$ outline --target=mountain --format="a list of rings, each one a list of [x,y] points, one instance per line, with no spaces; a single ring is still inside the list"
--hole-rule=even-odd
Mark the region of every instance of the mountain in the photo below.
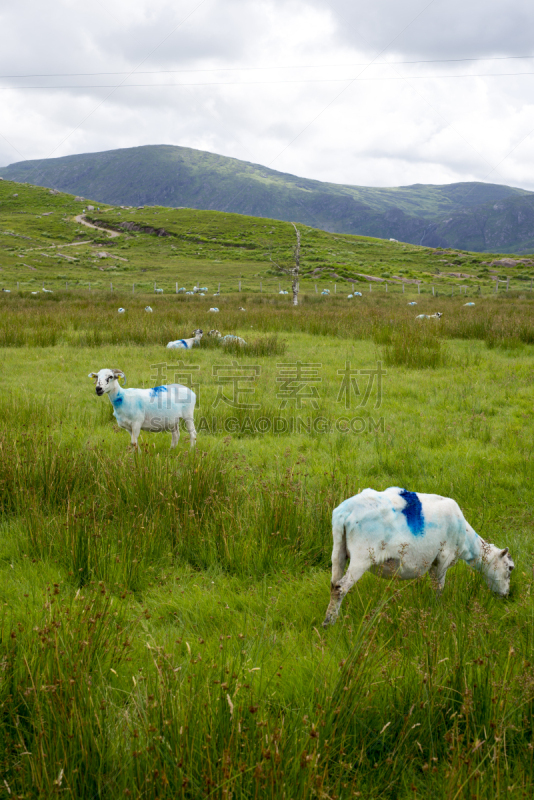
[[[236,159],[179,146],[155,145],[15,163],[0,170],[0,178],[45,186],[115,205],[157,205],[223,211],[298,222],[333,232],[364,235],[432,246],[495,252],[521,253],[534,251],[534,194],[518,188],[477,182],[431,185],[420,184],[394,188],[373,188],[330,183],[302,178]]]

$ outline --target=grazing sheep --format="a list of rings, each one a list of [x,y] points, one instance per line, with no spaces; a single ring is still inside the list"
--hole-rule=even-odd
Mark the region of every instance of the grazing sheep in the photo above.
[[[177,289],[177,293],[184,293],[186,292],[186,288],[184,287],[179,287],[181,288]]]
[[[475,303],[473,302],[467,302],[467,303],[463,305],[466,306],[475,306]]]
[[[280,290],[279,293],[281,295],[288,295],[288,291],[284,290]]]
[[[214,337],[221,338],[221,333],[217,329],[213,329],[209,331],[207,335],[210,337]]]
[[[326,289],[323,289],[321,293],[321,295],[328,295],[330,294],[330,290]]]
[[[349,299],[353,298],[353,294],[349,294],[347,297],[347,299]]]
[[[179,427],[180,419],[184,419],[185,424],[190,436],[191,447],[195,446],[196,434],[194,422],[194,410],[197,396],[190,388],[177,384],[156,387],[149,389],[122,389],[118,379],[126,377],[121,370],[101,369],[98,373],[90,372],[89,377],[95,379],[97,395],[107,394],[114,408],[114,415],[120,427],[129,431],[131,435],[131,444],[137,447],[140,430],[156,432],[172,431],[171,449],[176,446],[180,436]]]
[[[31,294],[33,295],[37,295],[41,292],[37,291],[32,291]]]
[[[153,310],[150,306],[146,306],[144,310],[148,313],[152,313],[153,311]]]
[[[6,293],[10,293],[11,291],[11,290],[3,288],[2,287],[2,291]]]
[[[238,310],[242,311],[246,311],[246,309],[242,307],[239,307]]]
[[[155,293],[160,294],[161,294],[165,291],[161,288],[155,288]]]
[[[355,293],[354,291],[354,296],[362,297],[362,293],[357,291]]]
[[[167,349],[192,349],[192,347],[196,345],[200,345],[200,341],[202,337],[203,333],[202,329],[198,329],[193,332],[192,338],[172,341],[167,344]]]
[[[118,313],[121,314],[125,313],[126,309],[125,309],[121,307],[118,309]]]
[[[192,291],[186,291],[185,294],[188,295],[193,295],[196,293]]]
[[[210,312],[215,313],[219,313],[219,309],[217,307],[213,307],[208,310],[208,314]]]
[[[408,301],[408,306],[412,306],[417,305],[417,302],[415,301],[410,301],[409,303]]]
[[[342,503],[333,511],[332,520],[333,540],[331,598],[323,625],[325,627],[335,622],[343,599],[353,585],[369,570],[379,577],[411,580],[429,572],[436,581],[438,593],[443,589],[447,570],[460,559],[483,574],[490,589],[501,595],[507,595],[510,587],[510,577],[514,564],[506,548],[502,550],[480,538],[466,520],[455,500],[437,495],[410,492],[397,487],[391,487],[382,492],[367,489]],[[344,575],[347,558],[350,562]]]
[[[431,315],[421,314],[416,316],[416,319],[439,319],[443,316],[442,312],[435,312],[437,313]]]
[[[53,290],[50,290],[43,287],[42,290],[45,293],[53,293]]]

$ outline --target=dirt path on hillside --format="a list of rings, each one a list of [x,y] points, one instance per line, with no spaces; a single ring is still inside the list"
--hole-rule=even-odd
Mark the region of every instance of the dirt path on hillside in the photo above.
[[[86,221],[83,214],[75,217],[75,221],[81,224],[99,231],[105,232],[109,234],[109,238],[114,238],[122,235],[118,232],[103,228],[97,226],[93,224]]]

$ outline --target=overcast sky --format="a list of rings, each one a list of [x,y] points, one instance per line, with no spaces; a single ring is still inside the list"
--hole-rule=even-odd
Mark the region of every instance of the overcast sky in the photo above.
[[[51,0],[0,0],[0,166],[23,160],[151,144],[177,144],[231,156],[310,178],[370,186],[386,186],[478,180],[534,189],[534,2],[530,0],[213,0]]]

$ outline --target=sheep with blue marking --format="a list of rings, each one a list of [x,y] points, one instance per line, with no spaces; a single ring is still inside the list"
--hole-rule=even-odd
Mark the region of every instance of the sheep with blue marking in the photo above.
[[[391,487],[382,492],[367,489],[340,504],[333,512],[332,519],[333,540],[331,598],[323,625],[327,627],[335,622],[343,599],[354,584],[369,570],[379,577],[412,580],[430,571],[439,592],[443,590],[447,570],[460,559],[482,574],[491,590],[502,596],[509,594],[511,573],[514,565],[507,548],[501,549],[484,541],[469,525],[455,500],[433,494],[414,493],[397,487]],[[345,565],[349,558],[349,566],[345,573]]]
[[[195,346],[199,346],[203,333],[202,329],[198,329],[193,332],[193,336],[191,338],[172,341],[167,343],[167,349],[191,349]]]
[[[95,380],[96,394],[100,396],[107,394],[114,409],[114,415],[120,428],[127,430],[131,435],[131,444],[137,448],[139,435],[141,430],[156,432],[168,431],[172,432],[171,449],[177,445],[180,437],[179,424],[182,418],[190,436],[191,447],[194,447],[196,440],[196,431],[194,423],[194,414],[196,395],[190,388],[177,384],[173,384],[146,389],[122,389],[118,379],[126,379],[123,371],[116,369],[101,369],[98,373],[90,372],[89,377]]]

